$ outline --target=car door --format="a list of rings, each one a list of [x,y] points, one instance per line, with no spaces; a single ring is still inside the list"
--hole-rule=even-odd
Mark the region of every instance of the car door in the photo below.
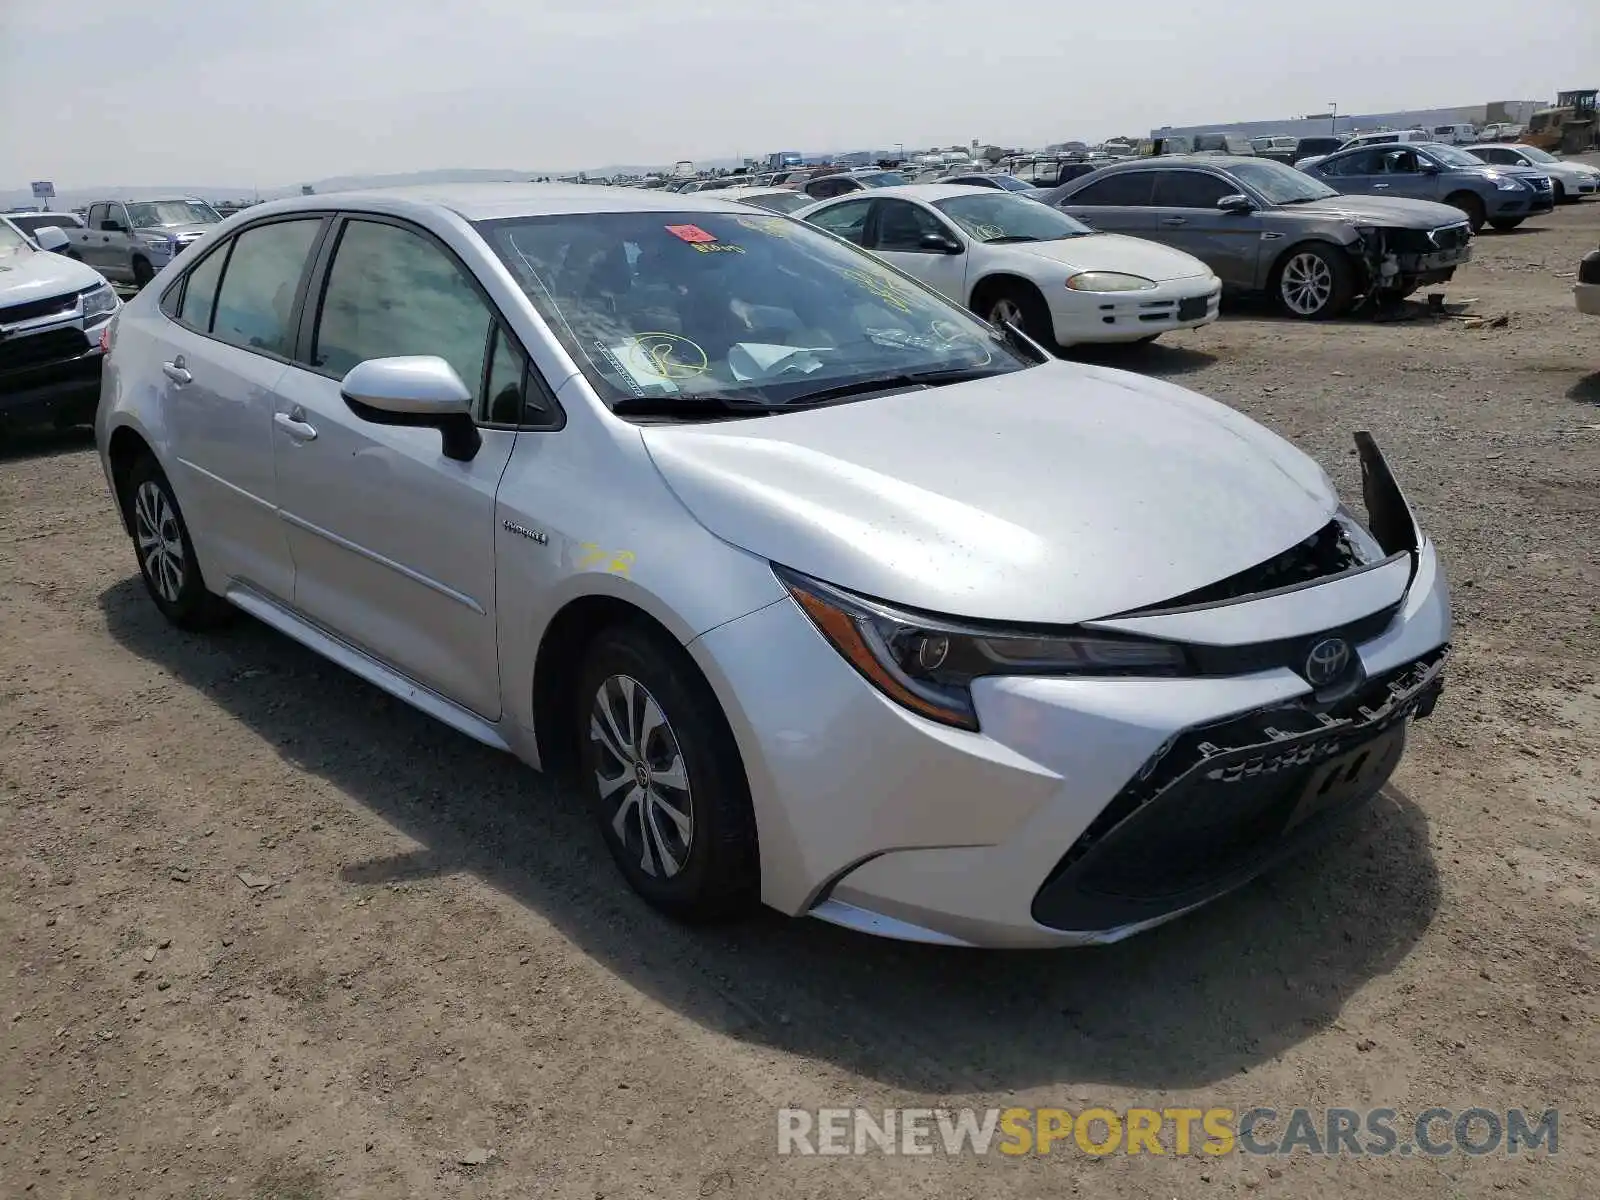
[[[1440,165],[1408,146],[1387,148],[1382,151],[1382,175],[1371,184],[1373,194],[1424,200],[1438,199],[1440,184]]]
[[[347,215],[323,252],[315,304],[308,301],[301,359],[279,381],[272,439],[284,517],[295,566],[294,605],[303,615],[399,672],[490,721],[501,712],[495,614],[495,495],[516,438],[516,430],[481,424],[482,446],[469,462],[445,458],[438,429],[374,424],[356,416],[342,398],[340,379],[362,360],[405,355],[435,355],[447,360],[482,405],[500,318],[478,284],[444,244],[419,227],[377,216]]]
[[[1363,147],[1332,156],[1309,168],[1308,172],[1339,192],[1347,194],[1371,194],[1375,183],[1382,182],[1383,166],[1381,151],[1370,147]]]
[[[107,227],[108,235],[103,245],[107,266],[122,273],[129,280],[133,279],[132,264],[133,252],[137,245],[131,217],[125,205],[113,202],[109,207],[109,215]]]
[[[840,202],[818,211],[807,218],[808,222],[864,248],[866,241],[866,226],[872,203],[872,199],[863,197]]]
[[[887,262],[940,293],[957,305],[966,306],[965,281],[970,256],[967,252],[966,240],[931,211],[918,204],[900,198],[883,198],[872,201],[867,230],[867,247]],[[958,253],[924,243],[925,239],[944,239],[961,249]]]
[[[252,224],[210,251],[162,295],[166,357],[161,366],[165,410],[170,416],[180,496],[214,588],[236,579],[281,602],[292,598],[294,571],[285,532],[278,514],[279,492],[273,460],[272,427],[275,388],[293,353],[296,335],[295,309],[309,272],[312,249],[324,228],[326,217],[314,214]]]
[[[1161,231],[1161,242],[1184,251],[1205,262],[1226,286],[1241,288],[1254,288],[1264,225],[1259,210],[1226,212],[1216,206],[1224,196],[1243,194],[1240,185],[1226,176],[1198,168],[1175,168],[1158,172],[1151,211]]]
[[[110,261],[110,246],[113,231],[105,227],[112,219],[110,213],[111,205],[107,203],[97,203],[90,206],[86,222],[87,231],[79,246],[82,258],[89,265],[114,278],[121,278],[112,268]]]
[[[1062,200],[1059,205],[1063,210],[1099,231],[1151,237],[1160,241],[1151,206],[1156,173],[1153,169],[1112,173],[1094,177],[1084,186]]]

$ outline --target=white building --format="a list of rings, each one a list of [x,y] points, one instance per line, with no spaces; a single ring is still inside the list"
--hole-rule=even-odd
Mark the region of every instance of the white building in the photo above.
[[[1217,133],[1232,134],[1250,138],[1265,136],[1347,136],[1361,132],[1416,128],[1430,129],[1449,124],[1469,123],[1478,126],[1495,122],[1525,124],[1534,111],[1550,106],[1544,99],[1494,102],[1471,106],[1378,113],[1324,114],[1305,117],[1160,128],[1151,131],[1151,138]]]

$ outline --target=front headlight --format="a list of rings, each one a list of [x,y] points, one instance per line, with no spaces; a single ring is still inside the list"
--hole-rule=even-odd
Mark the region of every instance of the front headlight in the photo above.
[[[114,311],[118,305],[118,298],[109,284],[102,284],[82,294],[82,310],[84,319],[89,320]]]
[[[1490,177],[1495,180],[1497,190],[1508,191],[1518,191],[1523,189],[1522,183],[1514,177],[1498,175],[1494,175]]]
[[[1069,277],[1066,282],[1067,288],[1079,291],[1108,293],[1154,289],[1158,285],[1150,279],[1129,274],[1103,271],[1085,271]]]
[[[1176,644],[1114,635],[1004,629],[896,609],[773,564],[773,570],[822,635],[866,679],[897,704],[930,719],[971,731],[979,728],[970,688],[973,679],[998,675],[1127,676],[1173,676],[1183,673],[1188,663],[1184,650]]]

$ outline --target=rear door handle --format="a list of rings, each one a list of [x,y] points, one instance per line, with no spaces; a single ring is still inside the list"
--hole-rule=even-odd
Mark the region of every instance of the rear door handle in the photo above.
[[[1160,222],[1162,226],[1171,227],[1180,227],[1187,224],[1186,218],[1179,217],[1165,218]]]
[[[174,383],[180,387],[192,382],[192,374],[186,369],[184,357],[179,355],[172,361],[162,363],[163,373]]]
[[[314,440],[319,436],[315,427],[290,413],[279,412],[274,414],[274,423],[290,437],[298,442],[309,442]]]

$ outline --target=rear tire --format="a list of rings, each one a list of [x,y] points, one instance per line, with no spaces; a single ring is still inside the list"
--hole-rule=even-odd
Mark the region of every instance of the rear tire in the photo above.
[[[652,906],[680,920],[698,922],[736,918],[754,909],[759,897],[759,861],[755,823],[746,777],[733,735],[713,692],[679,645],[645,625],[623,624],[601,631],[590,644],[575,698],[581,780],[609,850],[628,883]]]
[[[1325,320],[1341,316],[1349,309],[1355,298],[1355,272],[1348,256],[1343,250],[1328,245],[1306,243],[1291,248],[1286,252],[1274,271],[1272,291],[1279,306],[1290,316],[1308,320]]]
[[[1459,192],[1446,198],[1445,203],[1460,210],[1467,216],[1471,230],[1475,234],[1481,231],[1487,220],[1487,215],[1483,200],[1471,192]]]
[[[135,283],[141,288],[148,284],[154,278],[155,272],[149,261],[141,257],[135,257],[132,263],[132,271]]]
[[[125,503],[141,577],[155,605],[175,627],[192,631],[215,627],[231,616],[231,607],[207,589],[184,518],[169,483],[156,461],[147,455],[137,460],[129,471]]]
[[[1489,222],[1492,228],[1500,232],[1507,232],[1516,228],[1523,224],[1525,218],[1506,218],[1504,219],[1497,219]]]

